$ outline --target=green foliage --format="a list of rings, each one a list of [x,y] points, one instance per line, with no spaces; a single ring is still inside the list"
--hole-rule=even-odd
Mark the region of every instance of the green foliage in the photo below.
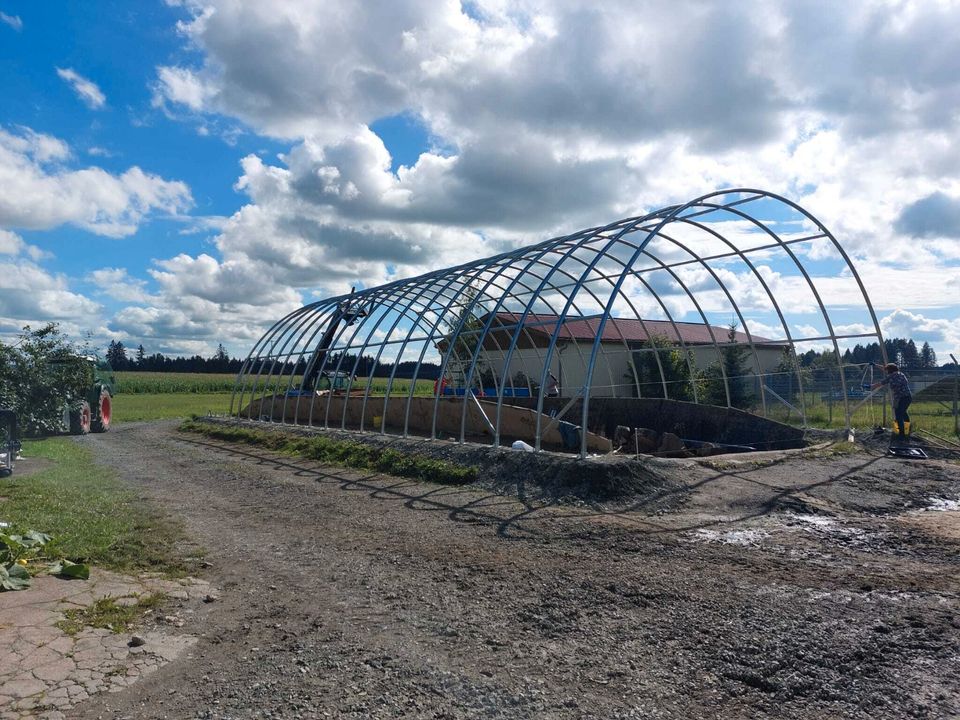
[[[737,341],[736,332],[737,324],[733,321],[728,329],[727,342],[721,349],[719,360],[711,365],[700,375],[703,391],[701,402],[713,405],[728,406],[727,390],[729,392],[729,407],[748,409],[753,401],[754,394],[751,388],[753,374],[748,362],[751,348]]]
[[[233,393],[237,375],[225,373],[179,373],[124,371],[115,373],[117,381],[117,391],[126,394],[160,394],[183,393],[203,394],[212,393]]]
[[[640,398],[667,398],[675,400],[689,401],[694,399],[693,388],[691,380],[691,368],[695,368],[692,354],[675,345],[670,339],[662,335],[653,335],[646,344],[648,346],[633,353],[633,360],[636,379],[631,372],[625,377],[628,381],[637,383]],[[664,383],[666,383],[666,396],[664,392]]]
[[[89,566],[82,563],[75,563],[63,558],[54,557],[44,552],[52,539],[50,535],[31,530],[22,535],[0,533],[0,590],[23,590],[29,587],[32,574],[46,573],[71,578],[89,579]]]
[[[12,564],[8,565],[0,565],[0,591],[9,590],[23,590],[28,588],[30,583],[30,576],[25,567],[17,564]]]
[[[286,454],[303,457],[325,463],[367,470],[443,484],[460,484],[473,481],[477,475],[477,467],[463,466],[414,454],[405,453],[389,448],[382,448],[358,442],[335,440],[321,436],[309,437],[292,436],[281,433],[207,423],[197,420],[189,420],[181,425],[180,429],[231,442],[250,444]]]
[[[116,373],[117,391],[126,395],[200,394],[207,395],[218,393],[233,394],[237,376],[231,373],[198,373],[123,371]],[[299,388],[302,376],[296,375],[291,379],[289,375],[284,375],[278,383],[276,379],[267,382],[268,378],[261,378],[257,386],[258,394],[264,392],[284,392],[288,387]],[[382,395],[386,392],[388,377],[376,377],[369,380],[371,395]],[[432,396],[433,380],[416,380],[414,396]],[[411,381],[407,379],[395,378],[391,390],[391,395],[405,395],[409,392]],[[357,377],[352,384],[353,390],[364,389],[369,381],[366,377]],[[248,381],[244,396],[249,397],[252,381]]]
[[[477,387],[492,387],[496,385],[496,377],[486,360],[484,350],[481,345],[482,333],[485,323],[481,318],[486,311],[482,300],[477,301],[481,291],[472,282],[461,287],[458,303],[451,308],[452,313],[441,320],[448,333],[447,338],[441,341],[440,348],[444,351],[451,349],[446,371],[456,385],[465,385],[474,354],[478,353],[471,384]],[[454,342],[450,348],[451,337]]]
[[[56,626],[69,635],[76,635],[85,627],[106,629],[118,634],[128,632],[142,621],[146,614],[161,606],[168,598],[163,593],[152,593],[137,597],[134,603],[117,603],[118,597],[104,597],[97,600],[89,607],[64,611],[64,619]],[[135,596],[125,596],[131,598]]]
[[[18,341],[12,345],[0,344],[0,406],[11,408],[16,412],[21,430],[25,435],[47,435],[61,430],[63,407],[77,408],[95,380],[94,365],[69,342],[53,322],[38,330],[25,327]]]

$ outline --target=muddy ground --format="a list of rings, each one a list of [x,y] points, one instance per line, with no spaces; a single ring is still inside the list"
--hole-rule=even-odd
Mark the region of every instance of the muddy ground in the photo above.
[[[684,488],[670,509],[641,497],[616,507],[524,501],[478,488],[437,486],[272,457],[253,449],[178,434],[172,424],[129,424],[81,440],[144,496],[184,521],[211,563],[204,576],[220,589],[218,601],[180,612],[185,625],[167,629],[200,637],[191,654],[120,693],[92,697],[72,711],[75,718],[481,718],[960,718],[960,464],[891,459],[877,445],[853,454],[713,458],[708,461],[658,461]]]

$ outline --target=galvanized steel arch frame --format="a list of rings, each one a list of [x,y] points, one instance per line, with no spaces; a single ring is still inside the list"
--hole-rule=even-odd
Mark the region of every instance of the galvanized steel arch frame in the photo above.
[[[459,403],[459,442],[478,435],[468,424],[468,408],[476,401],[474,385],[492,375],[496,404],[479,405],[495,445],[500,444],[504,402],[518,393],[512,370],[515,358],[532,349],[518,361],[531,395],[536,394],[534,447],[539,451],[544,430],[544,399],[555,356],[561,362],[559,343],[567,330],[582,366],[583,378],[572,401],[581,398],[580,427],[587,428],[591,398],[600,388],[618,397],[625,384],[616,382],[613,358],[623,353],[634,378],[627,391],[639,396],[641,383],[634,361],[636,352],[652,351],[664,397],[671,395],[660,352],[639,307],[643,299],[668,322],[689,371],[694,402],[700,402],[692,361],[694,348],[681,331],[678,306],[686,300],[693,307],[711,340],[706,346],[715,352],[728,406],[731,402],[731,383],[722,360],[730,342],[721,340],[701,293],[682,275],[686,266],[701,268],[726,300],[743,334],[758,382],[763,412],[767,411],[768,395],[758,346],[749,316],[715,265],[737,260],[767,296],[774,328],[779,327],[797,373],[802,423],[806,424],[805,396],[796,349],[798,345],[827,342],[836,354],[846,425],[851,426],[852,404],[843,367],[841,344],[856,339],[875,339],[884,348],[877,316],[863,283],[844,248],[819,220],[795,203],[779,195],[757,189],[741,188],[712,192],[690,201],[453,267],[312,303],[275,322],[252,348],[241,369],[230,407],[234,416],[275,421],[286,422],[290,411],[298,424],[303,403],[309,403],[306,424],[347,429],[348,401],[344,401],[340,418],[330,418],[335,395],[297,387],[297,373],[312,367],[320,374],[346,375],[345,398],[360,385],[362,396],[357,429],[364,431],[380,409],[379,433],[410,434],[411,408],[427,368],[440,378],[450,377],[453,366],[463,381],[462,394],[446,396],[442,382],[433,383],[431,428],[419,428],[419,434],[438,435],[437,417],[441,402]],[[795,246],[827,240],[856,285],[872,331],[843,333]],[[811,337],[792,326],[775,291],[751,256],[777,251],[810,292],[827,331]],[[747,212],[751,203],[770,203],[816,228],[815,232],[785,237],[778,224]],[[769,241],[740,248],[718,223],[733,218]],[[375,370],[393,359],[380,407],[375,401],[374,377],[356,378],[362,361]],[[677,235],[695,231],[727,250],[700,254],[689,239]],[[677,289],[673,303],[653,286],[654,273],[665,274]],[[617,320],[637,321],[648,343],[628,339]],[[583,322],[596,330],[592,342],[573,337],[570,322]],[[403,427],[387,427],[388,407],[403,401]],[[680,260],[663,257],[651,246],[656,239],[684,254]],[[398,395],[400,364],[413,362],[409,385]],[[605,358],[608,386],[594,386],[600,358]],[[642,295],[624,291],[625,282],[632,279],[644,290]],[[580,432],[580,455],[587,454],[587,432]],[[603,336],[611,320],[616,343]],[[467,362],[457,354],[461,345],[469,351]],[[328,347],[317,347],[320,338],[332,337]],[[537,381],[525,370],[539,367]],[[263,413],[268,397],[271,411]]]

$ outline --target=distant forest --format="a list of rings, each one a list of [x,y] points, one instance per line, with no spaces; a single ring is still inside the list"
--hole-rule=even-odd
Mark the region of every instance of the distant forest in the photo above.
[[[228,356],[221,343],[213,357],[206,358],[198,355],[190,357],[167,357],[160,353],[148,355],[140,344],[132,354],[121,342],[112,341],[107,352],[107,360],[116,371],[132,370],[154,372],[217,373],[238,373],[244,361]],[[937,355],[927,341],[918,349],[913,339],[893,338],[884,341],[888,361],[895,362],[906,372],[938,368]],[[879,344],[875,342],[865,346],[858,344],[842,354],[843,364],[854,365],[883,362]],[[355,371],[358,376],[389,377],[393,370],[393,363],[376,362],[373,357],[364,355],[357,364]],[[818,352],[811,350],[797,356],[802,367],[815,367],[836,366],[834,352]],[[423,363],[420,367],[419,378],[434,379],[439,376],[439,366],[433,363]],[[411,378],[417,362],[405,361],[398,364],[395,377]],[[341,372],[353,372],[356,355],[347,354],[340,365]],[[305,369],[306,358],[297,363],[286,363],[284,372],[302,373]],[[327,370],[334,371],[340,362],[340,353],[332,352],[327,361]],[[944,367],[953,365],[949,361]]]
[[[122,342],[112,340],[105,355],[113,370],[124,371],[203,373],[239,373],[244,360],[229,357],[221,343],[216,353],[207,359],[197,354],[191,357],[169,357],[159,353],[147,354],[142,344],[131,353]],[[355,369],[356,355],[346,354],[341,363],[341,353],[331,352],[328,356],[326,370],[332,372],[340,365],[341,372],[354,372],[359,376],[389,377],[395,368],[393,363],[376,362],[372,356],[363,356]],[[439,366],[434,363],[423,362],[417,376],[422,379],[436,379],[439,375]],[[395,376],[399,378],[411,378],[416,368],[416,361],[404,361],[397,366]],[[304,372],[309,358],[305,357],[297,363],[287,362],[282,369],[285,374],[300,374]],[[260,369],[255,362],[251,371],[256,372]],[[271,359],[264,364],[274,363]],[[274,372],[281,371],[275,367]]]
[[[919,350],[912,339],[894,338],[884,340],[887,361],[895,363],[906,372],[939,368],[936,353],[926,341]],[[858,344],[841,354],[844,365],[861,365],[869,363],[883,363],[883,358],[879,343],[874,342],[865,346]],[[831,365],[835,366],[835,353],[831,352],[818,353],[812,350],[797,356],[802,367],[821,367]],[[943,367],[952,366],[953,362],[946,362]]]

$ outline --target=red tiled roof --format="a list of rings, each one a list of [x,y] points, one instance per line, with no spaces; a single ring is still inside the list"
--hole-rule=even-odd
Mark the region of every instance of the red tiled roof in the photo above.
[[[726,343],[730,329],[698,323],[618,318],[610,318],[604,326],[601,341],[606,342],[646,342],[651,335],[664,337],[674,342],[681,342],[691,345],[714,344],[714,337],[718,343]],[[595,341],[600,323],[600,316],[586,317],[568,317],[561,326],[558,338],[581,341]],[[555,331],[559,315],[530,313],[523,326],[531,335],[542,334],[548,337]],[[496,313],[497,324],[491,325],[491,332],[499,326],[516,326],[522,314],[517,313]],[[786,341],[777,341],[753,335],[753,344],[768,345],[783,345]],[[737,331],[734,336],[738,343],[749,343],[746,333]]]

